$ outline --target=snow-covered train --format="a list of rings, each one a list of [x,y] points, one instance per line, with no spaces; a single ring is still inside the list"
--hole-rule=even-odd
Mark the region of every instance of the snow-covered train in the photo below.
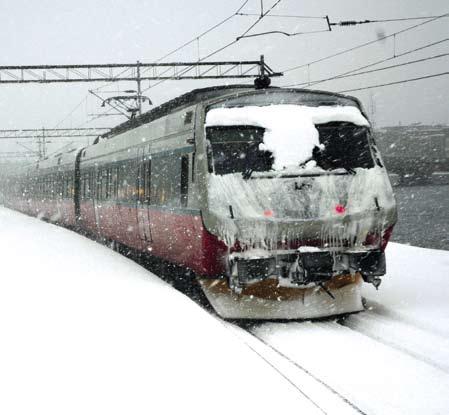
[[[113,129],[90,146],[60,154],[11,173],[2,182],[4,204],[19,211],[71,227],[101,238],[125,245],[190,269],[194,272],[213,307],[221,316],[229,318],[310,318],[362,310],[360,287],[363,281],[378,285],[385,272],[385,249],[397,217],[395,200],[387,174],[371,134],[369,123],[358,100],[352,97],[320,91],[275,88],[255,89],[249,86],[234,85],[199,89],[183,95]]]

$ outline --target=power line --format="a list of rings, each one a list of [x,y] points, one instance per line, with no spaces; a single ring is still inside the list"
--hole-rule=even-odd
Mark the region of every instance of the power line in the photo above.
[[[274,14],[270,14],[270,15],[266,17],[288,18],[307,19],[324,19],[327,17],[325,16],[312,16],[292,15]],[[238,15],[243,16],[259,16],[259,14],[253,13],[238,13]]]
[[[313,81],[304,82],[295,84],[283,85],[285,87],[302,86],[306,85],[310,87],[325,82],[342,78],[354,75],[348,75],[351,74],[358,75],[359,73],[354,74],[354,73],[367,68],[375,66],[379,64],[387,62],[404,56],[430,47],[449,41],[449,37],[441,40],[424,45],[404,52],[391,57],[382,59],[366,65],[361,66],[337,75],[327,78],[319,80]],[[360,72],[363,73],[368,73],[366,72]],[[402,64],[397,65],[401,66]],[[437,55],[438,57],[441,55]]]
[[[223,25],[233,18],[238,15],[241,10],[242,10],[249,0],[245,0],[235,12],[209,28],[203,32],[169,52],[155,61],[155,62],[159,62],[166,58],[170,56],[189,45],[203,37],[212,31]],[[98,91],[103,88],[111,84],[111,83],[98,87],[95,91]]]
[[[290,37],[299,36],[297,35],[313,34],[327,32],[331,31],[328,29],[324,29],[326,30],[318,30],[302,32],[298,32],[290,33],[282,31],[277,31],[279,30],[273,31],[261,32],[259,33],[242,36],[239,37],[238,40],[245,38],[255,37],[268,35],[273,34],[279,34],[284,35]]]
[[[87,99],[88,95],[86,93],[86,95],[63,119],[56,124],[53,128],[57,128],[58,127],[74,113],[81,105],[87,101]]]
[[[236,12],[230,15],[218,23],[212,26],[208,29],[191,39],[160,58],[155,62],[159,62],[162,60],[175,53],[194,42],[217,28],[221,26],[236,16],[240,14],[239,13],[248,2],[250,0],[247,0],[243,2],[243,3],[238,9]]]
[[[198,60],[199,63],[207,59],[224,50],[238,42],[241,37],[245,35],[253,28],[273,10],[282,0],[278,0],[266,11],[261,13],[257,20],[246,29],[243,34],[238,37],[234,40],[223,46],[213,51],[204,57]],[[145,92],[152,88],[156,87],[166,80],[162,80],[142,91]],[[246,2],[239,8],[238,12],[245,6],[247,2]],[[191,69],[192,68],[187,68],[186,71]]]
[[[310,62],[289,68],[282,71],[283,73],[288,72],[309,66],[347,53],[367,46],[389,38],[394,37],[399,34],[409,31],[432,22],[441,18],[448,17],[449,13],[447,13],[425,21],[393,33],[389,35],[383,36],[371,41],[360,44],[355,46],[332,54],[315,60]]]
[[[342,93],[351,92],[370,89],[387,86],[406,83],[420,80],[449,75],[449,72],[443,72],[441,73],[428,75],[415,78],[411,78],[399,81],[391,82],[382,84],[372,85],[364,87],[350,89],[339,91],[337,92]]]
[[[394,22],[403,21],[418,20],[431,19],[439,16],[422,16],[420,17],[414,17],[398,18],[380,19],[368,20],[368,19],[360,21],[350,20],[345,20],[338,22],[333,22],[329,24],[332,26],[352,26],[362,24],[366,24],[386,22]]]

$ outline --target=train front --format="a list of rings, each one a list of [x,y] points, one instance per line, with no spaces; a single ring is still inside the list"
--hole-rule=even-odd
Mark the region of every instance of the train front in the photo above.
[[[358,101],[350,97],[313,91],[271,89],[244,93],[207,106],[205,117],[205,141],[207,164],[207,208],[203,216],[205,228],[228,246],[228,254],[222,259],[227,278],[220,280],[202,280],[203,289],[217,312],[227,318],[267,318],[272,319],[313,318],[362,310],[360,287],[364,280],[377,288],[386,270],[384,251],[397,217],[395,201],[388,176],[370,132],[370,126]]]

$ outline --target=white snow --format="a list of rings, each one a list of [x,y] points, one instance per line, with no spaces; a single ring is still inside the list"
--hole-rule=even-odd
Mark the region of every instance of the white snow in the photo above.
[[[449,252],[419,248],[390,243],[387,249],[387,273],[378,292],[370,285],[364,285],[364,294],[367,299],[368,311],[348,317],[343,326],[334,321],[279,324],[267,323],[255,327],[253,332],[325,383],[369,414],[445,414],[449,412],[449,314],[449,284],[447,279],[449,275]]]
[[[264,414],[301,412],[315,414],[320,412],[271,367],[262,360],[217,320],[187,298],[141,267],[106,248],[69,231],[0,207],[0,413],[5,415],[22,414],[163,414],[208,414],[253,413]]]
[[[367,232],[384,222],[382,215],[387,214],[393,209],[395,201],[392,194],[392,189],[385,170],[377,166],[371,169],[355,168],[356,175],[324,175],[312,178],[260,178],[245,181],[240,173],[221,175],[210,174],[208,178],[208,199],[210,211],[220,218],[219,236],[231,246],[236,239],[243,243],[256,242],[263,240],[279,240],[288,239],[290,230],[293,238],[299,230],[292,225],[300,225],[301,220],[308,219],[320,220],[325,218],[321,238],[326,242],[332,241],[336,242],[347,239],[354,241],[354,245],[361,245],[365,240]],[[342,198],[347,202],[344,216],[335,211],[335,207],[341,203]],[[383,210],[380,215],[375,212],[375,197]],[[335,225],[349,216],[354,219],[339,227]],[[290,221],[289,228],[280,228],[277,224]],[[300,191],[295,190],[296,184],[304,185],[304,189]],[[233,210],[234,219],[230,218],[229,211],[230,204]]]
[[[318,131],[314,125],[337,121],[349,122],[362,126],[369,126],[369,123],[357,108],[346,106],[328,106],[312,107],[297,105],[271,105],[269,106],[250,106],[231,108],[216,108],[209,111],[206,116],[206,127],[216,126],[248,125],[261,127],[265,129],[263,141],[260,145],[260,150],[268,150],[272,152],[274,157],[273,169],[278,170],[295,167],[311,158],[313,147],[320,146]]]
[[[288,357],[289,361],[235,326],[222,323],[146,270],[102,246],[71,232],[0,207],[0,414],[39,414],[256,413],[354,414],[358,410],[341,399],[341,395],[366,414],[443,414],[449,411],[449,307],[448,298],[449,252],[418,248],[390,243],[387,249],[387,274],[379,291],[365,284],[364,291],[369,310],[348,318],[343,326],[334,321],[317,322],[263,323],[253,327],[253,332]]]

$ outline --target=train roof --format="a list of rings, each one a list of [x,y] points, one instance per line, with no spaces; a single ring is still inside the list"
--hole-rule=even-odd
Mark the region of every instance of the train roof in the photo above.
[[[250,85],[235,84],[233,85],[222,85],[204,88],[196,89],[177,97],[158,106],[135,118],[129,120],[113,128],[109,131],[101,136],[103,138],[108,138],[137,127],[164,116],[186,105],[191,105],[229,94],[231,92],[239,92],[262,91],[257,89]],[[263,90],[279,90],[327,95],[343,98],[350,99],[354,101],[361,109],[361,104],[357,98],[332,92],[318,90],[308,89],[282,88],[278,87],[269,87]]]

